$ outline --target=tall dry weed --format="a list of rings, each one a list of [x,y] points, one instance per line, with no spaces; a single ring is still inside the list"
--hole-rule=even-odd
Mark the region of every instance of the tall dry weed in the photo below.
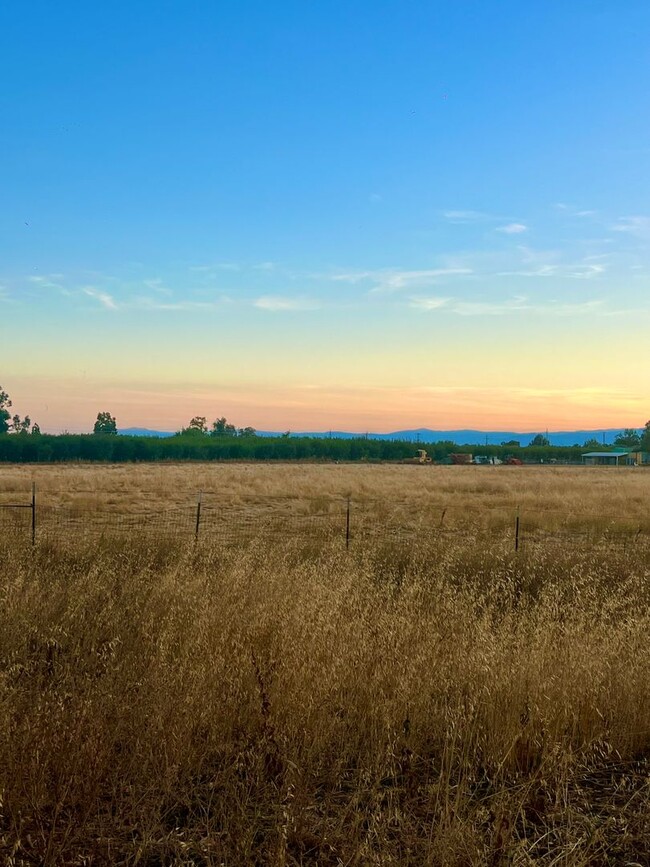
[[[644,863],[650,841],[647,755],[650,744],[650,590],[647,554],[569,546],[515,553],[499,542],[476,545],[433,537],[352,548],[283,539],[228,549],[204,542],[188,545],[129,537],[92,541],[61,540],[30,548],[0,543],[4,567],[0,590],[0,852],[7,864],[545,864]]]

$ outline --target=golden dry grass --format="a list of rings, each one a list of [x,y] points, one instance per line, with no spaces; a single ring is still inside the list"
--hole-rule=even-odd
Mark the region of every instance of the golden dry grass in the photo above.
[[[592,546],[583,539],[514,550],[507,537],[485,534],[477,544],[463,535],[380,536],[367,545],[313,540],[297,533],[225,547],[207,534],[198,543],[130,534],[95,539],[62,535],[31,546],[13,537],[1,538],[0,627],[0,856],[7,865],[265,865],[529,865],[647,864],[650,847],[650,791],[647,756],[650,745],[650,555],[642,537],[627,548]],[[384,499],[400,501],[404,517],[453,500],[459,509],[526,501],[596,512],[630,501],[635,520],[643,516],[644,471],[488,468],[334,467],[223,467],[37,468],[39,491],[96,489],[129,500],[129,487],[158,491],[157,504],[189,497],[209,480],[225,499],[247,508],[247,496],[356,497],[375,504],[379,526]],[[3,468],[3,489],[28,481],[32,468]]]
[[[0,468],[0,504],[28,500],[32,482],[36,482],[39,508],[56,510],[61,520],[67,515],[141,516],[176,510],[186,510],[185,525],[191,527],[198,494],[202,490],[205,510],[218,510],[221,517],[235,525],[238,521],[292,514],[326,512],[340,514],[346,497],[351,497],[356,516],[367,515],[367,523],[434,529],[444,527],[512,528],[517,509],[521,514],[522,529],[551,531],[607,530],[650,533],[650,509],[648,503],[650,472],[643,468],[501,467],[462,467],[385,465],[243,464],[210,463],[117,465],[77,464],[47,465],[8,465]],[[0,509],[0,521],[8,517]]]

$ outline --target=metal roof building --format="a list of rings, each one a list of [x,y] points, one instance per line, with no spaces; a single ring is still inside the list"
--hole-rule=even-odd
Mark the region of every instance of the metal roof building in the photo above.
[[[637,449],[631,449],[629,450],[601,451],[588,452],[582,455],[582,460],[585,465],[616,466],[637,466],[647,461],[647,454]]]

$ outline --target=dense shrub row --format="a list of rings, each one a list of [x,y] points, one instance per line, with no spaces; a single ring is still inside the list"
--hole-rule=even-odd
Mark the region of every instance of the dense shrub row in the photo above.
[[[0,435],[0,462],[32,462],[101,461],[110,462],[212,460],[260,460],[397,461],[414,457],[417,448],[425,448],[435,461],[444,461],[453,452],[468,452],[501,458],[513,452],[513,448],[506,446],[458,446],[451,442],[421,443],[376,440],[363,438],[346,439],[305,437],[276,437],[184,435],[165,438],[85,434],[41,435],[6,435]],[[577,447],[528,447],[516,449],[516,453],[523,461],[536,463],[557,460],[564,462],[580,462],[584,449]]]

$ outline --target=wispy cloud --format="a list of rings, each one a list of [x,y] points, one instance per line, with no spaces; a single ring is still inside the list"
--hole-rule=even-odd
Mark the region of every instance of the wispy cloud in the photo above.
[[[143,279],[143,284],[150,290],[168,297],[172,295],[172,290],[167,287],[162,279],[158,278]]]
[[[495,219],[493,216],[484,212],[473,210],[447,210],[442,213],[442,216],[449,222],[457,224],[463,224]]]
[[[442,268],[421,270],[409,270],[397,271],[386,274],[379,280],[378,285],[373,288],[371,292],[397,292],[419,285],[423,286],[434,284],[445,278],[460,276],[466,276],[472,274],[472,269],[461,267]]]
[[[158,297],[135,295],[130,297],[126,300],[118,300],[110,294],[92,287],[85,287],[83,290],[84,294],[96,300],[104,310],[118,311],[185,312],[203,312],[220,309],[231,301],[226,295],[212,300],[196,301],[184,299],[176,301],[172,300],[162,300]]]
[[[459,266],[417,270],[382,269],[361,271],[341,272],[328,276],[333,281],[354,284],[369,282],[376,284],[370,289],[370,293],[390,293],[397,292],[418,286],[432,285],[446,278],[471,275],[473,272],[471,268]]]
[[[591,279],[605,273],[607,269],[604,264],[586,264],[586,263],[571,269],[570,267],[567,271],[567,276],[576,279]]]
[[[273,271],[277,268],[277,263],[270,261],[264,261],[259,263],[258,263],[253,266],[254,270],[263,271]]]
[[[572,260],[561,250],[539,250],[522,244],[508,250],[466,251],[456,257],[448,257],[441,267],[426,269],[403,269],[393,268],[343,271],[327,274],[317,274],[312,277],[353,285],[367,284],[367,295],[375,295],[414,291],[436,286],[448,286],[454,281],[465,281],[470,277],[474,283],[479,278],[552,278],[570,280],[588,280],[600,277],[610,270],[610,254],[589,255]],[[520,231],[513,228],[510,234],[519,235]],[[512,224],[518,227],[524,224]]]
[[[94,287],[84,287],[83,292],[88,296],[98,301],[103,308],[110,310],[118,310],[118,305],[113,296],[106,292],[99,290]]]
[[[303,298],[294,298],[282,296],[276,296],[266,295],[260,297],[253,301],[253,306],[263,310],[272,311],[305,311],[317,309],[319,305],[314,300]]]
[[[414,297],[410,299],[410,306],[415,308],[429,311],[439,309],[448,305],[453,299],[444,297]]]
[[[50,275],[30,275],[27,277],[27,281],[40,288],[60,290],[64,289],[63,285],[58,281],[63,278],[63,274],[52,274]]]
[[[637,216],[620,217],[615,224],[611,226],[612,230],[617,232],[626,233],[643,240],[650,240],[650,217],[637,215]]]
[[[230,303],[230,299],[226,295],[211,301],[194,301],[190,300],[170,301],[162,301],[158,299],[144,296],[139,296],[132,299],[123,306],[129,309],[168,312],[190,312],[213,311],[221,308],[226,304]]]
[[[314,274],[313,276],[317,278],[325,277],[335,282],[341,282],[355,284],[372,279],[377,279],[377,275],[384,272],[369,270],[361,270],[357,271],[349,271],[337,272],[333,274]]]
[[[498,316],[522,313],[555,316],[563,316],[582,315],[590,313],[607,313],[601,298],[573,304],[554,301],[550,301],[546,303],[531,303],[526,297],[517,296],[499,302],[481,301],[468,301],[454,298],[424,297],[411,297],[410,306],[417,309],[429,311],[440,310],[462,316]]]
[[[207,274],[222,271],[236,272],[241,270],[241,265],[234,262],[220,262],[216,263],[191,266],[189,268],[190,272],[205,273]]]
[[[555,209],[562,212],[571,217],[586,218],[595,217],[599,213],[595,210],[587,209],[580,209],[562,202],[554,204]]]
[[[502,277],[509,276],[532,277],[552,277],[557,276],[559,266],[555,265],[541,265],[536,268],[497,272],[497,276]]]
[[[505,277],[515,276],[517,277],[550,278],[564,277],[572,279],[590,279],[595,278],[605,273],[607,269],[604,264],[597,264],[579,263],[572,265],[543,265],[536,268],[499,272],[496,276]]]
[[[561,252],[556,250],[546,251],[539,251],[524,245],[519,245],[516,252],[519,262],[513,267],[497,271],[495,276],[504,277],[548,278],[589,279],[597,277],[605,273],[608,267],[606,262],[607,256],[603,255],[596,255],[584,256],[576,261],[564,261]]]
[[[496,231],[507,234],[520,234],[528,231],[528,227],[522,223],[513,222],[497,228]]]

